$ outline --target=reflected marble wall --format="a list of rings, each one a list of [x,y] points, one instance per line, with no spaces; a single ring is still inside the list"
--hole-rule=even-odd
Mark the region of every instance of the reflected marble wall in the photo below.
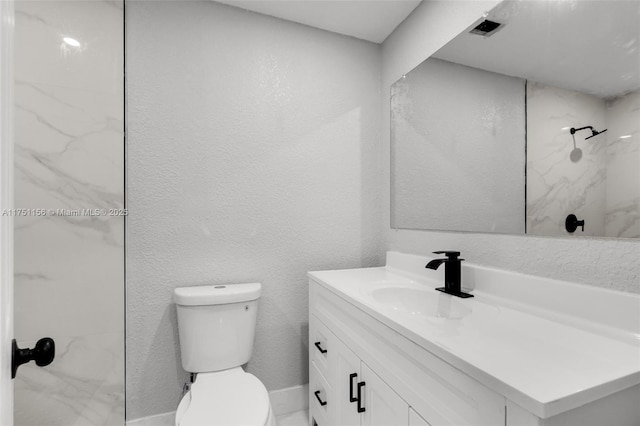
[[[16,5],[15,130],[15,207],[29,209],[45,209],[46,215],[15,217],[15,335],[21,347],[30,346],[40,337],[51,336],[56,342],[56,360],[47,368],[38,368],[32,363],[21,367],[15,382],[15,425],[122,425],[124,420],[124,216],[61,216],[47,210],[106,209],[122,208],[124,203],[123,80],[123,4],[113,1],[18,1]],[[63,37],[72,37],[80,45],[65,43]]]
[[[640,237],[640,151],[638,147],[638,128],[640,121],[640,97],[637,92],[614,100],[607,100],[575,91],[529,82],[527,89],[527,233],[536,235],[575,235],[621,237]],[[584,233],[579,229],[573,234],[565,231],[565,219],[570,213],[585,221]],[[570,133],[570,127],[578,128],[591,125],[598,130],[609,129],[604,133],[586,140],[591,133],[587,130],[576,132],[575,139]],[[625,134],[631,137],[621,139]]]
[[[527,233],[538,235],[569,235],[565,229],[565,219],[570,213],[585,221],[585,232],[577,231],[573,234],[594,236],[604,235],[606,147],[606,133],[587,140],[588,130],[575,133],[575,149],[580,152],[572,155],[574,144],[570,129],[590,125],[599,130],[606,128],[605,121],[606,106],[603,100],[586,94],[528,81],[527,92]]]
[[[640,238],[640,90],[608,102],[607,111],[608,139],[606,165],[607,172],[606,189],[606,204],[605,235],[612,237]]]

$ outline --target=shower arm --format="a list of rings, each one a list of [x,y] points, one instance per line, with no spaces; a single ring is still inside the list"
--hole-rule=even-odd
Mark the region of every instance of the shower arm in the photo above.
[[[594,130],[595,129],[591,126],[584,126],[586,127],[577,128],[577,129],[572,127],[570,130],[570,132],[572,135],[576,133],[578,131],[586,129],[591,129],[592,133]]]
[[[569,132],[573,135],[578,131],[588,129],[592,130],[591,131],[592,135],[585,138],[585,140],[589,139],[607,131],[607,129],[600,131],[595,130],[592,126],[584,126],[586,127],[577,128],[577,129],[572,127]]]

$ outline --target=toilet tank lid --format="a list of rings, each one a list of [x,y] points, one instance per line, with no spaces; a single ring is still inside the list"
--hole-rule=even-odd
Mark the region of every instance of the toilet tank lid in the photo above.
[[[245,302],[255,300],[259,298],[261,294],[261,283],[245,283],[242,284],[208,285],[176,288],[174,291],[174,302],[178,305],[187,306],[210,305],[215,305]]]

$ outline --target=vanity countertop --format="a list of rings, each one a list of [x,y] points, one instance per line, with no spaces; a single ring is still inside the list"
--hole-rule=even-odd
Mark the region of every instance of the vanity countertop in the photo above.
[[[390,252],[386,267],[310,272],[309,277],[323,287],[343,298],[400,334],[541,418],[548,418],[640,383],[640,296],[545,279],[540,283],[540,292],[550,285],[558,292],[546,295],[551,301],[547,307],[533,296],[531,305],[527,304],[530,288],[518,289],[518,277],[532,277],[503,271],[501,277],[494,275],[497,281],[503,280],[512,293],[504,298],[499,293],[500,285],[483,284],[477,277],[487,275],[486,270],[477,272],[473,299],[461,299],[436,291],[443,281],[422,271],[423,279],[414,267],[403,270],[395,265]],[[375,289],[388,289],[391,299],[406,288],[434,294],[429,295],[435,314],[422,315],[419,308],[395,303],[382,303],[372,295]],[[607,324],[589,320],[588,312],[582,317],[576,313],[585,306],[557,310],[558,301],[566,297],[567,304],[581,305],[581,291],[584,286],[585,290],[584,304],[597,306],[613,319]],[[423,268],[428,259],[414,256],[408,261]],[[616,316],[633,323],[624,329],[616,327]],[[613,301],[624,306],[602,306],[603,302]],[[463,272],[473,276],[473,266],[467,266]]]

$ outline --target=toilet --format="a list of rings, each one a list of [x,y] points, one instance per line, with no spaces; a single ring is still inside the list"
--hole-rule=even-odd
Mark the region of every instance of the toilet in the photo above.
[[[275,426],[275,420],[266,388],[258,378],[242,369],[242,365],[248,362],[252,355],[258,302],[261,292],[261,283],[216,285],[176,288],[174,292],[174,301],[176,305],[181,356],[184,370],[196,374],[194,382],[177,406],[175,426]]]

